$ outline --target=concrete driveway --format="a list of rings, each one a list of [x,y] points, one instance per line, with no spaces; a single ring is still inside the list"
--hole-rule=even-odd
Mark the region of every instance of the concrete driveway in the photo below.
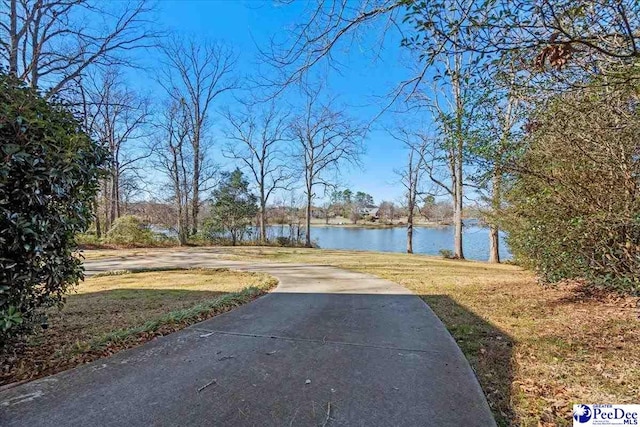
[[[416,426],[495,426],[494,421],[482,391],[467,361],[441,322],[422,300],[397,284],[367,275],[324,266],[266,263],[255,264],[217,260],[208,252],[188,251],[143,256],[122,260],[109,259],[86,262],[87,272],[155,266],[219,267],[266,272],[277,277],[281,283],[274,292],[242,307],[141,346],[56,375],[0,391],[0,426]]]

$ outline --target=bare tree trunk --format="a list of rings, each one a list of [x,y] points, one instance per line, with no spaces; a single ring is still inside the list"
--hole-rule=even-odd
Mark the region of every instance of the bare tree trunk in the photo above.
[[[266,243],[266,207],[265,192],[263,182],[262,180],[260,191],[260,202],[259,219],[260,225],[259,223],[260,228],[259,232],[260,234],[259,238],[262,243]]]
[[[120,173],[118,169],[118,165],[116,163],[116,168],[114,178],[114,201],[113,199],[115,214],[115,220],[121,216],[121,209],[120,200],[121,202],[120,193],[120,183],[119,179],[120,177]]]
[[[407,253],[413,253],[413,214],[410,209],[407,221]]]
[[[177,206],[178,210],[177,220],[178,236],[179,244],[182,246],[186,245],[187,241],[186,229],[187,227],[184,221],[184,215],[183,211],[182,202],[180,201]]]
[[[419,169],[420,165],[414,165],[414,147],[410,147],[410,150],[407,174],[407,184],[406,186],[408,190],[407,197],[408,195],[407,202],[408,213],[407,220],[407,253],[413,253],[413,221],[417,188],[418,183],[416,182],[419,175]]]
[[[110,196],[111,189],[110,185],[110,181],[107,177],[104,181],[104,186],[103,197],[105,217],[105,232],[108,232],[112,224]]]
[[[287,141],[290,124],[288,116],[278,112],[273,103],[269,108],[259,113],[252,111],[251,103],[243,103],[245,111],[233,113],[228,110],[225,115],[230,125],[230,130],[225,134],[229,141],[223,154],[239,161],[249,173],[258,189],[259,195],[259,211],[257,217],[257,223],[259,234],[259,239],[263,244],[268,240],[266,228],[268,221],[266,210],[269,198],[274,190],[288,188],[291,180],[289,163],[281,147]]]
[[[425,169],[425,154],[428,144],[428,140],[420,138],[419,143],[414,143],[405,131],[399,131],[405,136],[399,139],[406,144],[409,151],[405,170],[395,172],[401,176],[400,182],[406,190],[407,224],[407,238],[406,253],[413,253],[414,220],[416,209],[417,200],[420,193],[420,185]],[[391,223],[393,220],[393,207],[389,206],[387,212],[386,208],[382,217],[388,216]]]
[[[18,48],[19,38],[17,32],[17,0],[10,0],[10,41],[9,64],[9,74],[17,78],[18,64]]]
[[[115,221],[117,218],[116,200],[117,196],[117,185],[115,179],[115,175],[111,175],[110,197],[109,203],[110,207],[110,216],[111,222]]]
[[[99,240],[102,237],[101,226],[100,218],[99,205],[98,199],[97,196],[94,203],[95,215],[96,235],[96,236]]]
[[[463,201],[463,151],[464,149],[463,116],[465,108],[461,90],[461,55],[458,53],[454,53],[454,73],[452,77],[452,83],[456,108],[455,115],[456,113],[455,144],[457,145],[453,155],[454,159],[454,223],[455,227],[454,244],[454,256],[458,259],[464,259],[463,248],[463,239],[462,235],[463,227],[462,219]]]
[[[186,204],[182,193],[181,186],[180,177],[178,172],[176,172],[176,176],[174,178],[174,183],[176,195],[177,222],[178,236],[179,244],[182,246],[186,245],[188,238],[188,213],[186,208]],[[178,162],[176,157],[175,163],[177,171]]]
[[[490,242],[490,252],[489,263],[500,263],[499,246],[499,230],[497,226],[491,224],[490,229],[490,236],[489,234]]]
[[[186,244],[190,235],[191,230],[192,230],[190,222],[192,219],[192,214],[189,209],[189,195],[188,197],[189,192],[188,185],[184,182],[182,183],[184,184],[183,191],[182,207],[183,211],[183,234],[184,244]],[[186,171],[183,176],[187,177],[186,176]]]
[[[490,226],[490,232],[489,236],[490,242],[490,252],[489,263],[500,263],[499,242],[499,229],[494,220]],[[492,205],[493,215],[497,215],[501,204],[501,182],[502,180],[499,171],[494,171],[492,190]]]
[[[196,235],[198,231],[198,225],[199,209],[200,205],[199,204],[199,200],[195,198],[195,196],[199,193],[196,191],[194,191],[194,199],[192,201],[191,222],[192,222],[191,227],[191,233],[192,235]]]
[[[199,129],[196,129],[194,136],[193,152],[194,158],[193,184],[192,205],[192,209],[191,213],[192,219],[192,225],[191,234],[196,236],[198,228],[198,221],[200,205],[199,193],[200,181],[200,133]]]
[[[264,243],[267,241],[266,230],[266,206],[263,204],[261,204],[260,209],[259,216],[260,228],[259,233],[260,231],[260,235],[259,237],[261,242]]]
[[[40,42],[39,34],[41,26],[41,21],[44,15],[44,12],[42,8],[38,7],[35,13],[32,35],[33,44],[32,49],[31,80],[30,84],[32,88],[37,88],[38,86],[40,74],[40,64],[39,64],[43,47],[43,43]]]
[[[454,197],[454,224],[455,228],[454,241],[454,256],[458,259],[464,259],[462,233],[463,229],[462,214],[463,205],[462,182],[461,164],[459,164],[457,168],[458,172],[456,177]]]
[[[311,248],[311,236],[310,234],[312,206],[312,198],[311,189],[307,188],[307,199],[305,221],[306,228],[305,233],[305,246]]]
[[[491,201],[494,218],[491,222],[489,240],[490,252],[489,263],[501,263],[499,248],[500,244],[499,235],[499,229],[496,223],[496,217],[499,213],[501,207],[502,197],[502,171],[500,167],[502,160],[502,156],[507,146],[514,119],[513,114],[518,105],[518,99],[510,95],[508,98],[508,102],[504,116],[502,131],[502,135],[495,160],[495,164],[493,172],[492,183],[492,197]],[[515,85],[513,79],[510,84]]]

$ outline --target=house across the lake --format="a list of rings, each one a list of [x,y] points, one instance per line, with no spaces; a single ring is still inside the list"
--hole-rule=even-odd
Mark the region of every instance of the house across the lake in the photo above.
[[[379,208],[380,207],[373,205],[367,205],[360,208],[359,209],[358,213],[362,216],[368,216],[374,219],[378,219],[379,215],[378,216]]]

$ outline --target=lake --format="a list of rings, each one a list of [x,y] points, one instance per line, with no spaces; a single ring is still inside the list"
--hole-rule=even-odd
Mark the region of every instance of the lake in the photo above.
[[[406,228],[402,227],[384,228],[372,228],[321,226],[311,226],[311,237],[322,249],[365,250],[387,252],[406,252]],[[414,253],[433,255],[438,255],[441,249],[453,250],[454,226],[444,226],[442,227],[414,227],[414,236],[413,241]],[[464,226],[463,239],[463,247],[465,258],[473,260],[487,261],[489,256],[489,228],[478,226],[476,221],[470,221]],[[511,259],[511,255],[504,241],[505,236],[501,235],[500,255],[503,260]],[[269,235],[280,235],[282,228],[278,226],[269,226]],[[288,235],[288,227],[284,228],[284,234]]]

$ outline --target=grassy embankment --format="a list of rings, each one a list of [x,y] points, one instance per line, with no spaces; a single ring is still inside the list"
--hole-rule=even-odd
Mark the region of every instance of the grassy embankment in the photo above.
[[[158,336],[170,333],[248,302],[265,293],[277,283],[275,279],[265,274],[230,271],[226,269],[196,269],[156,271],[125,272],[90,277],[83,282],[68,297],[67,302],[62,310],[51,309],[48,314],[48,329],[35,334],[10,353],[0,354],[0,384],[33,379],[58,372],[140,344]]]
[[[588,293],[578,285],[566,285],[549,288],[538,285],[533,275],[515,266],[455,261],[416,255],[274,248],[226,248],[232,258],[325,264],[368,273],[402,284],[424,299],[443,321],[458,343],[474,369],[500,425],[542,426],[571,424],[571,406],[575,403],[637,403],[640,398],[640,329],[636,299]]]

